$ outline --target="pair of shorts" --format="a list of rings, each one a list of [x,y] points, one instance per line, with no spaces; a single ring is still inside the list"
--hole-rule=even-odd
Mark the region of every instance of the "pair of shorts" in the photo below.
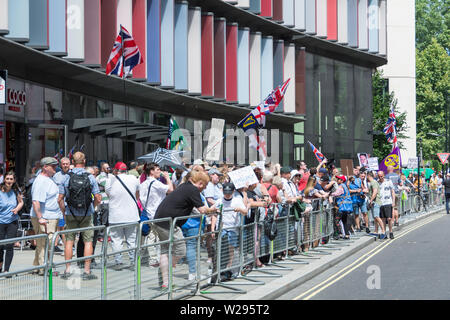
[[[373,206],[372,210],[373,218],[380,218],[380,205],[374,203]]]
[[[60,218],[62,219],[59,219],[57,227],[64,227],[65,226],[65,222],[64,218]]]
[[[359,215],[360,211],[362,213],[367,213],[367,208],[366,201],[362,201],[364,202],[354,203],[353,206],[353,212],[355,215]]]
[[[84,216],[80,216],[66,215],[66,230],[76,229],[81,228],[91,228],[94,226],[93,223],[92,215]],[[94,234],[94,230],[93,229],[82,232],[82,238],[85,243],[93,241]],[[75,241],[76,232],[72,233],[66,233],[66,241]]]
[[[380,218],[383,219],[385,218],[388,219],[392,218],[392,212],[393,208],[392,205],[385,205],[380,207]]]
[[[176,226],[174,230],[173,237],[172,251],[172,255],[182,257],[186,256],[186,243],[187,242],[183,241],[184,237],[182,231],[180,227]],[[166,242],[161,245],[161,254],[169,254],[169,243],[167,242],[170,238],[170,229],[164,228],[157,224],[153,224],[152,227],[153,231],[157,234],[160,242]]]
[[[236,248],[239,246],[238,236],[236,231],[235,230],[227,229],[223,229],[222,232],[221,236],[222,238],[226,235],[228,235],[228,242],[229,246]]]

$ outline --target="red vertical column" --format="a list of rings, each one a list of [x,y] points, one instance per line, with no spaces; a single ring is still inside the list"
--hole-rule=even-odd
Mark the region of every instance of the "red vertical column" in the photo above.
[[[261,12],[260,16],[268,18],[272,18],[273,14],[272,0],[261,0]]]
[[[103,68],[105,68],[108,60],[115,40],[117,36],[117,0],[102,0],[101,3],[101,64]]]
[[[226,31],[226,101],[228,102],[237,103],[238,99],[237,94],[237,43],[238,26],[237,23],[227,24]]]
[[[215,20],[214,25],[214,95],[215,99],[220,100],[225,100],[226,87],[226,83],[225,76],[226,72],[225,68],[226,64],[226,19],[221,17]]]
[[[338,34],[337,17],[337,0],[327,0],[327,40],[333,41],[337,41]]]
[[[84,14],[84,42],[85,58],[83,64],[88,66],[92,66],[99,67],[101,64],[101,0],[91,0],[89,1],[85,1]]]
[[[147,68],[146,63],[146,29],[147,31],[146,24],[146,0],[133,0],[132,5],[132,20],[133,37],[138,47],[144,62],[136,66],[133,70],[133,79],[146,79],[146,72]]]
[[[212,12],[202,13],[201,30],[201,74],[202,96],[207,97],[214,97],[214,41],[213,37],[214,33],[214,17]]]
[[[273,20],[277,22],[283,22],[283,0],[273,0],[273,4],[272,2],[273,8]]]

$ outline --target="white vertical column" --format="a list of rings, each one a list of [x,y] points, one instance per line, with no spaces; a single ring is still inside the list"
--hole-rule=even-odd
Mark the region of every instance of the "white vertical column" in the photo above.
[[[64,59],[75,62],[83,62],[85,57],[85,50],[84,43],[85,45],[84,32],[84,0],[67,0],[67,55]]]
[[[249,89],[250,81],[249,74],[250,66],[249,68],[250,38],[250,28],[243,28],[238,30],[238,80],[238,101],[239,105],[249,106],[250,102],[249,94],[250,88]]]
[[[337,8],[338,12],[338,43],[343,44],[348,44],[348,5],[347,0],[339,0]]]
[[[315,35],[317,32],[317,24],[316,26],[317,19],[316,0],[306,0],[305,12],[306,12],[305,22],[306,28],[306,33],[311,35]]]
[[[288,27],[294,27],[295,25],[295,7],[294,0],[284,0],[283,3],[283,24]]]
[[[126,29],[127,29],[130,34],[133,34],[132,25],[132,0],[117,0],[117,34],[119,33],[120,29],[120,25],[121,25]]]
[[[300,31],[305,31],[306,29],[306,0],[295,0],[294,8],[295,22],[295,29],[299,30]]]
[[[321,38],[327,38],[327,0],[317,0],[317,10],[316,14],[317,20],[317,36]]]
[[[201,95],[201,7],[189,8],[188,19],[188,93],[194,95]]]
[[[379,7],[379,54],[382,55],[386,55],[387,53],[387,14],[386,9],[387,5],[386,0],[380,0]]]
[[[255,32],[250,34],[250,49],[249,47],[250,55],[250,62],[249,66],[250,72],[250,106],[257,106],[262,101],[261,94],[261,85],[260,87],[261,79],[261,38],[262,40],[261,32]]]
[[[368,50],[368,0],[359,0],[358,3],[358,48],[361,50]]]
[[[284,113],[295,113],[295,87],[296,83],[295,74],[295,46],[292,42],[285,45],[284,54],[284,81],[290,78],[289,86],[288,87],[284,99],[283,97],[284,103]]]
[[[238,0],[237,2],[237,6],[243,9],[249,9],[250,7],[250,0]]]
[[[9,33],[8,14],[8,0],[0,0],[0,34],[7,34]]]
[[[161,4],[161,73],[161,87],[166,89],[170,88],[174,88],[175,84],[174,79],[174,53],[175,21],[175,5],[174,0],[163,0]]]
[[[273,78],[273,56],[274,58],[273,49],[273,36],[263,36],[261,43],[261,92],[263,100],[274,89]]]

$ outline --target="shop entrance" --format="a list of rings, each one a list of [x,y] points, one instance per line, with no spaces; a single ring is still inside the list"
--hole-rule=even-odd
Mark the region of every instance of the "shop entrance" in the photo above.
[[[24,167],[23,170],[18,171],[18,177],[22,183],[26,184],[32,175],[39,170],[40,164],[39,166],[40,159],[47,156],[54,157],[59,159],[67,155],[67,125],[51,124],[36,124],[38,125],[28,124],[26,128],[25,141],[24,145],[26,146],[26,155],[25,159],[21,161]]]

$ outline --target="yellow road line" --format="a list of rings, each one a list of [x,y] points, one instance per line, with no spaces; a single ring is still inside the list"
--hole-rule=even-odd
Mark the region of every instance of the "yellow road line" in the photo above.
[[[342,269],[338,272],[307,291],[296,297],[292,300],[298,300],[300,299],[309,293],[315,290],[311,295],[307,296],[304,300],[307,300],[314,296],[323,290],[344,277],[357,268],[366,262],[396,240],[402,237],[410,232],[415,230],[437,219],[443,217],[441,216],[427,218],[419,224],[412,227],[403,231],[392,240],[383,243],[379,245],[356,260],[346,267]],[[317,290],[316,289],[323,285],[325,286]],[[363,259],[364,259],[361,263],[357,263]],[[350,268],[352,269],[346,272],[345,271]],[[333,278],[337,278],[335,280],[331,281]],[[358,264],[352,268],[351,268],[355,264]],[[327,282],[332,281],[329,283]]]

